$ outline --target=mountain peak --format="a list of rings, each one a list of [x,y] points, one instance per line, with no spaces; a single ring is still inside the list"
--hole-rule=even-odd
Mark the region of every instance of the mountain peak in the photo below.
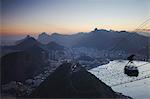
[[[46,40],[50,39],[50,35],[45,32],[41,32],[43,33],[39,34],[38,39],[38,41],[44,41],[40,43],[48,44],[46,43],[50,42]]]
[[[45,32],[43,32],[39,35],[49,35]]]
[[[18,41],[17,40],[17,45],[16,46],[20,49],[25,49],[33,46],[34,45],[40,45],[40,44],[35,38],[28,35],[23,39]]]
[[[27,41],[32,41],[32,42],[37,40],[35,38],[30,36],[31,35],[27,35],[24,39],[22,39],[20,43]]]
[[[58,36],[62,34],[57,33],[53,33],[50,35],[54,36]]]
[[[19,44],[25,41],[30,40],[34,40],[35,42],[35,38],[34,38],[29,35],[26,36],[26,37],[16,42],[16,44]]]
[[[30,38],[30,35],[27,35],[26,38]]]
[[[107,32],[109,30],[103,29],[93,28],[95,29],[91,32]]]
[[[38,38],[41,37],[50,37],[48,36],[50,35],[45,32],[41,32],[43,33],[39,34]]]

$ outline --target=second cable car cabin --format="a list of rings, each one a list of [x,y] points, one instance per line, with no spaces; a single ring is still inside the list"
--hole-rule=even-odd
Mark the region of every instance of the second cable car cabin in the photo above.
[[[139,75],[139,71],[137,67],[133,64],[133,57],[136,55],[132,55],[127,58],[129,61],[125,67],[124,68],[124,74],[127,74],[129,76],[133,76],[137,77]]]

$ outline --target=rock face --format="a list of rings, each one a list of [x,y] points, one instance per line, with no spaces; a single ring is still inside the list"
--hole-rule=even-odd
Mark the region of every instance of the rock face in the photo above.
[[[14,80],[15,81],[21,81],[21,82],[25,80],[25,79],[29,79],[29,78],[34,76],[35,75],[40,71],[42,70],[43,66],[46,66],[46,63],[44,63],[44,58],[47,56],[44,56],[42,52],[46,52],[44,50],[39,47],[35,45],[25,50],[17,52],[14,52],[6,55],[2,57],[1,58],[1,68],[2,74],[1,72],[2,81],[1,79],[2,84],[4,84]]]
[[[30,96],[30,97],[39,98],[126,98],[124,99],[129,98],[124,96],[123,96],[114,92],[111,88],[97,78],[92,74],[87,71],[82,67],[78,64],[73,66],[74,65],[69,63],[65,63],[63,64],[57,68],[55,72],[50,75],[38,88],[34,90]]]

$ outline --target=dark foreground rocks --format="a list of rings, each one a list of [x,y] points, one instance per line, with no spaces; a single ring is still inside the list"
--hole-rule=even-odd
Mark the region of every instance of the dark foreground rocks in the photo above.
[[[40,84],[40,86],[35,89],[28,97],[33,98],[117,98],[130,99],[130,97],[125,96],[121,94],[115,92],[108,86],[97,78],[92,74],[87,71],[79,64],[64,63],[59,67],[57,68],[55,72],[50,75],[44,82]]]

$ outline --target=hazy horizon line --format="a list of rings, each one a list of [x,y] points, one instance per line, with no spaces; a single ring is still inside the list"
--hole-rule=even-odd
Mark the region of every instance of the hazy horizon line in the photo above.
[[[40,32],[34,32],[24,33],[20,32],[16,33],[13,32],[9,33],[0,33],[1,35],[0,36],[18,36],[31,35],[37,36],[38,35],[45,32],[46,33],[50,35],[54,33],[56,33],[64,35],[70,35],[80,33],[88,33],[92,31],[97,27],[93,28],[93,30],[89,31],[88,30],[86,31],[70,32],[50,32],[46,31]],[[114,31],[118,31],[118,32],[122,31],[133,32],[137,32],[133,30],[127,30],[123,29],[119,30],[109,29],[98,28],[96,29],[101,30]],[[150,31],[148,31],[146,32],[150,32]],[[139,29],[138,28],[138,30],[139,30]],[[144,28],[144,30],[145,30],[145,29]]]

